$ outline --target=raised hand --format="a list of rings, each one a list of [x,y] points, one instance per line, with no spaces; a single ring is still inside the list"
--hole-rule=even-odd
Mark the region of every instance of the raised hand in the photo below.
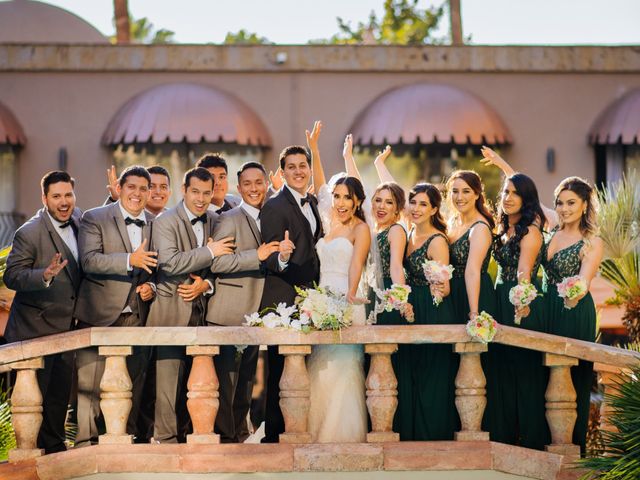
[[[157,265],[157,252],[151,251],[147,251],[146,246],[148,241],[145,237],[140,245],[134,252],[130,254],[129,261],[130,266],[135,267],[141,268],[148,273],[152,274],[151,268],[156,267]]]
[[[294,244],[289,238],[289,231],[286,229],[283,241],[279,242],[279,250],[280,252],[279,257],[282,262],[288,262],[292,253],[295,248]]]
[[[279,251],[280,242],[275,241],[268,243],[263,243],[258,247],[257,252],[259,260],[262,261],[266,260],[271,254]]]
[[[319,138],[323,125],[321,121],[315,121],[312,131],[306,130],[305,131],[307,143],[311,151],[318,151],[318,142]]]
[[[499,155],[495,151],[490,148],[486,146],[482,146],[481,151],[483,158],[479,161],[484,165],[492,165],[496,166],[506,174],[504,175],[510,176],[514,174],[515,172],[511,166]]]
[[[234,237],[226,237],[220,240],[214,242],[212,238],[208,238],[207,246],[213,255],[214,257],[233,253],[236,247],[234,241]]]
[[[387,158],[390,156],[391,152],[391,148],[388,144],[383,151],[381,151],[376,158],[374,162],[374,164],[384,164]]]
[[[43,273],[43,279],[45,283],[49,283],[54,277],[58,275],[67,264],[68,260],[62,261],[62,256],[60,253],[56,253],[53,257],[50,263],[46,268]]]
[[[149,301],[150,300],[155,296],[155,292],[150,283],[149,284],[148,282],[143,284],[136,287],[136,293],[140,295],[141,300],[145,301]]]
[[[284,183],[284,179],[282,170],[279,166],[275,173],[272,171],[269,172],[269,179],[272,186],[274,190],[280,190],[282,187]]]
[[[118,178],[116,174],[116,170],[115,165],[112,165],[110,169],[107,169],[107,174],[108,182],[107,189],[112,200],[117,201],[119,198],[119,193],[117,188],[118,186]]]
[[[347,134],[349,135],[346,135],[343,147],[343,157],[345,160],[349,160],[353,158],[353,138],[352,134]]]
[[[182,284],[178,285],[177,291],[179,296],[185,301],[193,301],[199,296],[207,292],[210,288],[210,284],[199,276],[192,273],[190,275],[191,279],[193,279],[193,283],[189,284]]]

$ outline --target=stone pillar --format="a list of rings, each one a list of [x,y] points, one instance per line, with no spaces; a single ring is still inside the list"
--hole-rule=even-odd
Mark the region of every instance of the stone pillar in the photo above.
[[[461,421],[461,431],[454,433],[455,441],[489,441],[489,433],[481,430],[482,421],[487,402],[486,395],[486,379],[481,364],[480,355],[488,350],[487,344],[477,342],[455,343],[453,351],[460,354],[460,364],[455,380],[456,392],[455,404]]]
[[[213,433],[215,421],[219,406],[219,383],[212,357],[219,354],[219,346],[187,346],[186,351],[187,355],[194,356],[188,382],[187,407],[193,426],[193,434],[187,435],[187,443],[210,444],[220,444],[220,436]]]
[[[311,345],[281,345],[278,352],[285,356],[283,372],[279,383],[280,391],[280,407],[285,421],[285,433],[279,435],[280,443],[311,443],[311,437],[308,431],[308,418],[310,402],[310,384],[305,362],[305,356],[311,353]]]
[[[37,448],[37,439],[40,427],[42,423],[43,399],[36,376],[36,370],[44,367],[43,357],[39,357],[14,363],[9,366],[16,371],[16,380],[11,397],[12,424],[15,432],[17,448],[10,451],[8,455],[9,462],[15,462],[43,455],[44,451]]]
[[[595,364],[594,367],[598,374],[598,382],[603,388],[604,397],[600,408],[600,430],[615,432],[617,429],[609,421],[612,409],[607,400],[606,395],[611,394],[616,394],[619,389],[619,385],[628,380],[624,378],[628,373],[624,369],[610,365],[600,364]]]
[[[105,422],[106,434],[99,436],[99,444],[131,444],[133,439],[126,431],[127,422],[132,406],[132,382],[127,369],[126,357],[132,353],[132,346],[100,346],[99,355],[106,357],[104,372],[100,384],[101,396],[100,406]]]
[[[399,442],[399,434],[392,431],[394,416],[398,405],[397,394],[397,382],[391,361],[391,354],[398,350],[397,344],[367,344],[364,351],[371,356],[370,368],[366,381],[366,392],[367,398],[366,402],[370,417],[372,430],[367,436],[367,442],[371,443],[384,442]]]
[[[551,432],[552,444],[545,447],[546,451],[563,455],[569,458],[580,458],[580,447],[572,443],[573,430],[577,418],[576,403],[576,393],[572,381],[570,367],[578,364],[578,359],[571,357],[549,353],[544,353],[544,365],[550,367],[550,374],[548,386],[545,394],[546,404],[546,418]]]

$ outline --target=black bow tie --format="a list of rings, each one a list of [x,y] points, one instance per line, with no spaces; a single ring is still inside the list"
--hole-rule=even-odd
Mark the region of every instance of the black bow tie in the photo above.
[[[301,206],[303,206],[307,203],[312,204],[314,199],[310,194],[308,194],[304,197],[302,197],[300,202],[301,204]]]
[[[78,232],[78,228],[76,224],[71,220],[68,220],[68,221],[61,224],[60,223],[60,228],[63,229],[67,228],[67,227],[71,226],[73,232],[76,237],[77,237]]]
[[[192,225],[194,225],[198,222],[206,223],[207,218],[206,213],[200,216],[193,218],[190,220]]]
[[[137,226],[138,227],[142,228],[145,226],[146,222],[140,219],[134,219],[130,217],[126,217],[128,218],[125,218],[125,224],[128,225],[133,224]]]

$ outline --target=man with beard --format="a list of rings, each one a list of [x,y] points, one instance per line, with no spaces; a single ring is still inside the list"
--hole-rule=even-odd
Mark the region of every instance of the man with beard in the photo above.
[[[12,249],[8,257],[4,280],[7,287],[16,291],[10,311],[5,337],[9,343],[69,331],[73,325],[73,310],[80,280],[77,235],[81,211],[75,207],[74,179],[66,172],[54,171],[46,174],[41,180],[42,200],[44,207],[33,217],[18,229],[14,237]],[[43,420],[36,444],[48,454],[65,450],[65,423],[71,385],[73,352],[44,356],[44,368],[37,370],[38,384],[43,397]]]

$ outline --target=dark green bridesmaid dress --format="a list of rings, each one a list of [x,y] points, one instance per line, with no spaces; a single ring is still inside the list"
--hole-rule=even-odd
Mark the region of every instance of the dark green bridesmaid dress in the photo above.
[[[405,248],[402,255],[406,252],[406,232],[400,224],[394,224],[376,235],[376,240],[379,251],[384,288],[387,289],[391,287],[393,283],[390,272],[390,262],[391,258],[389,236],[390,229],[397,225],[405,234]],[[376,323],[380,325],[404,325],[408,323],[406,321],[396,309],[389,312],[383,312],[378,315]]]
[[[450,283],[451,287],[451,300],[454,312],[454,324],[464,324],[468,323],[469,305],[464,275],[470,250],[470,229],[479,224],[483,224],[489,230],[489,225],[483,221],[477,221],[460,237],[454,242],[450,244],[450,255],[451,263],[454,267],[453,276]],[[487,406],[484,414],[482,427],[486,431],[490,431],[491,420],[493,411],[500,408],[494,390],[497,385],[498,378],[493,367],[496,363],[492,360],[495,344],[490,344],[488,352],[481,355],[482,366],[487,382]],[[486,311],[497,320],[497,303],[493,282],[487,271],[491,256],[491,248],[489,248],[481,266],[480,289],[478,305],[478,312]]]
[[[454,432],[461,428],[455,404],[455,382],[459,361],[459,355],[454,353],[450,344],[406,344],[400,346],[397,354],[396,369],[398,380],[398,404],[393,429],[400,434],[401,440],[421,441],[426,440],[452,440]],[[447,238],[442,234],[433,234],[422,245],[405,258],[404,265],[408,283],[412,289],[409,300],[413,307],[415,316],[415,324],[454,324],[453,307],[450,296],[445,297],[438,306],[434,305],[428,282],[425,278],[422,265],[427,258],[427,254],[430,243],[437,237]]]
[[[500,408],[491,410],[491,422],[489,426],[492,440],[541,450],[550,443],[550,434],[545,415],[545,394],[549,375],[548,368],[543,365],[543,357],[541,352],[498,344],[492,345],[493,353],[492,360],[496,362],[493,367],[498,379],[492,386],[492,393]],[[509,299],[509,291],[519,283],[517,278],[520,253],[520,242],[516,243],[511,237],[503,246],[497,239],[494,243],[494,257],[498,265],[498,274],[496,280],[496,295],[498,302],[498,315],[496,319],[501,325],[538,331],[545,331],[542,297],[538,297],[530,305],[530,314],[517,326],[514,321],[515,309]],[[541,293],[541,289],[536,277],[544,251],[541,247],[532,270],[532,282]]]
[[[556,285],[565,279],[579,274],[581,266],[580,252],[586,243],[583,238],[577,242],[556,252],[551,258],[547,258],[548,243],[543,262],[545,272],[544,281],[544,292],[545,315],[548,333],[593,342],[596,336],[596,308],[592,297],[590,293],[583,297],[573,309],[565,309],[563,299],[559,297]],[[577,395],[577,419],[573,434],[573,443],[580,446],[584,456],[585,450],[590,404],[590,394],[593,382],[593,363],[581,360],[577,366],[571,368],[572,379]]]

